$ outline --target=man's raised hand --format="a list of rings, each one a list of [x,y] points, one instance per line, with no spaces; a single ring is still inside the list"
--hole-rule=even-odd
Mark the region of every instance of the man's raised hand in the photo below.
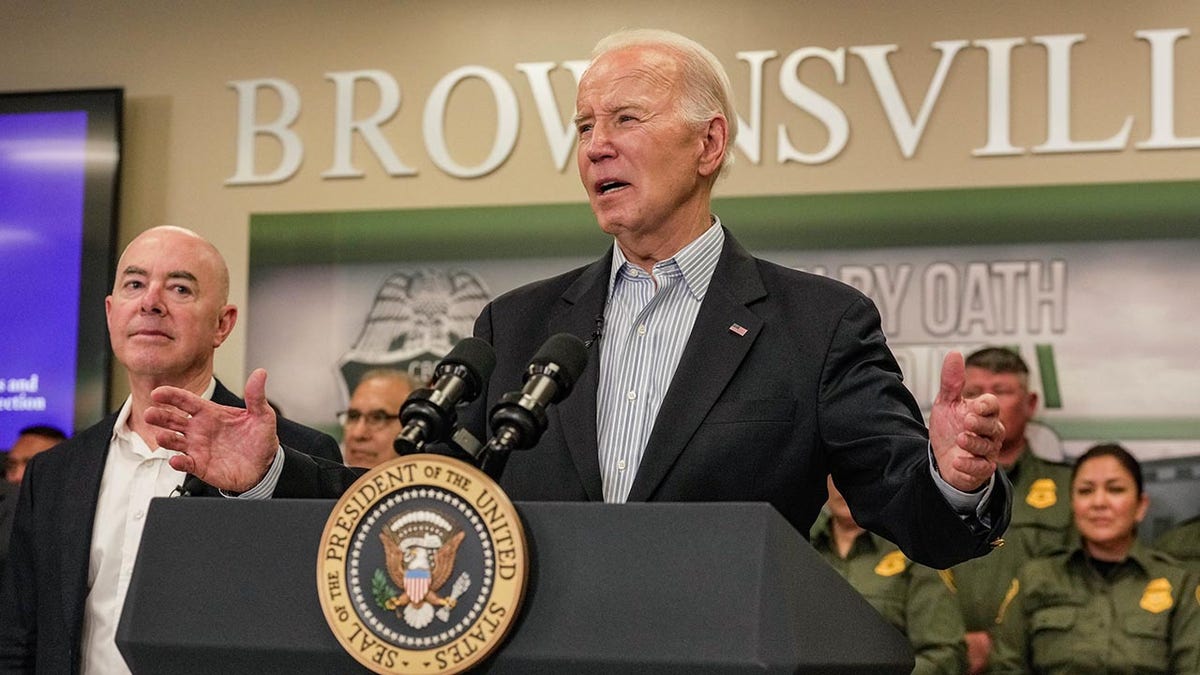
[[[248,378],[245,389],[246,409],[220,405],[180,388],[165,386],[158,387],[150,394],[154,405],[147,409],[145,416],[147,422],[160,428],[156,435],[158,446],[183,453],[170,459],[170,465],[177,470],[193,474],[210,485],[230,493],[244,492],[258,484],[266,474],[279,446],[274,411],[267,402],[265,391],[266,370],[256,369]]]
[[[996,470],[998,456],[1005,430],[999,418],[999,403],[995,396],[987,393],[973,399],[964,399],[962,395],[965,382],[965,366],[962,353],[951,352],[946,355],[942,366],[940,389],[931,411],[929,427],[930,440],[940,474],[947,483],[963,492],[972,492],[986,484]]]

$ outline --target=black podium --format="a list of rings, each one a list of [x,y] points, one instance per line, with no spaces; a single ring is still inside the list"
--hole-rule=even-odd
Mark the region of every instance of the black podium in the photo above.
[[[621,504],[517,503],[530,546],[531,575],[521,616],[503,647],[477,670],[498,673],[717,673],[754,672],[909,673],[914,665],[906,639],[887,623],[767,504]],[[326,624],[317,597],[315,574],[318,543],[333,500],[275,500],[256,502],[210,499],[155,499],[151,505],[116,641],[133,673],[341,673],[366,672],[338,643]]]

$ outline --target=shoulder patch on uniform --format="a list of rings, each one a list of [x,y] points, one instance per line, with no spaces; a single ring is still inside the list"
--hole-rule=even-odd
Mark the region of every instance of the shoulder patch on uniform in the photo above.
[[[949,590],[952,594],[957,594],[957,588],[952,569],[946,569],[944,570],[937,570],[938,576]],[[1200,587],[1198,587],[1198,601],[1200,601]]]
[[[1043,478],[1035,480],[1031,486],[1024,501],[1030,506],[1037,509],[1044,509],[1053,506],[1057,503],[1057,487],[1055,481],[1049,478]]]
[[[903,572],[906,568],[909,562],[902,552],[897,550],[887,554],[879,561],[874,570],[877,575],[885,577],[889,577],[897,575]]]
[[[1164,576],[1152,580],[1147,583],[1139,604],[1141,608],[1149,612],[1157,614],[1165,611],[1173,607],[1172,588],[1170,583]]]
[[[1002,623],[1006,612],[1013,599],[1016,597],[1019,591],[1019,580],[1014,578],[1011,582],[1010,586],[998,610],[995,620],[996,625]]]

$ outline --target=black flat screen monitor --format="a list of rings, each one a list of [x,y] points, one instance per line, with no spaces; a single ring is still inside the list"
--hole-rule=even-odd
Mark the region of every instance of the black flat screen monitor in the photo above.
[[[105,324],[104,299],[111,285],[117,215],[123,94],[119,88],[69,91],[0,93],[0,334],[0,450],[9,448],[22,427],[39,424],[50,424],[70,433],[95,423],[106,413],[111,357]]]

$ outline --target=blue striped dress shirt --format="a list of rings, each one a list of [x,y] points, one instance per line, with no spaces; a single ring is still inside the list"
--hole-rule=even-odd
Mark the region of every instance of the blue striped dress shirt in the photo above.
[[[726,236],[716,216],[709,229],[670,258],[656,263],[651,274],[626,260],[619,246],[614,246],[607,303],[604,318],[597,405],[597,433],[604,502],[623,503],[627,498],[661,405],[687,343],[714,272]]]

